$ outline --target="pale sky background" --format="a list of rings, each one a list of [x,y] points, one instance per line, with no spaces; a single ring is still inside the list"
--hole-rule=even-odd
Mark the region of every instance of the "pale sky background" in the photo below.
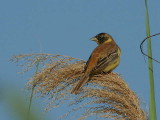
[[[143,57],[140,51],[139,46],[141,42],[145,37],[145,7],[144,0],[0,0],[0,59],[1,57],[0,64],[1,69],[0,74],[0,87],[4,87],[4,85],[11,87],[15,87],[20,91],[22,91],[27,81],[31,74],[24,75],[16,74],[21,70],[17,66],[9,61],[10,57],[19,54],[42,53],[60,54],[82,59],[87,60],[92,50],[96,47],[96,43],[90,41],[89,38],[90,38],[101,32],[106,32],[113,36],[122,51],[121,62],[119,66],[115,71],[121,74],[132,90],[136,92],[136,93],[145,104],[148,109],[149,105],[149,84],[147,64],[147,59]],[[151,35],[160,32],[159,28],[160,28],[160,0],[149,1],[149,8],[151,31]],[[156,102],[157,106],[157,120],[160,120],[160,98],[160,64],[154,62]],[[12,113],[6,106],[4,102],[0,102],[0,120],[14,120]],[[152,39],[153,54],[154,58],[160,60],[159,45],[160,47],[160,35]],[[68,107],[64,106],[60,109],[53,109],[48,114],[46,120],[56,120],[59,115],[62,114],[62,109],[67,111]],[[64,120],[70,120],[69,117]],[[92,120],[92,118],[88,118],[87,120]],[[36,100],[40,102],[44,100]],[[45,107],[40,105],[37,107]],[[146,48],[146,43],[143,47]],[[34,100],[35,103],[39,103]]]

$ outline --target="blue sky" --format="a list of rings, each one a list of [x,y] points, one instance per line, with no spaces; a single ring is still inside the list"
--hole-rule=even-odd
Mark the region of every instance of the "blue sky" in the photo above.
[[[115,71],[121,74],[132,90],[140,97],[147,107],[149,107],[149,85],[147,63],[140,52],[139,45],[145,36],[145,11],[144,0],[104,0],[51,0],[2,0],[0,3],[0,25],[1,23],[0,32],[0,61],[1,71],[0,73],[1,85],[6,84],[9,86],[13,86],[22,91],[29,75],[21,75],[17,74],[20,70],[17,66],[9,61],[10,57],[18,54],[43,53],[61,54],[87,60],[92,50],[96,47],[96,43],[90,41],[89,38],[90,38],[101,32],[106,32],[113,36],[114,39],[122,50],[121,62],[119,66]],[[149,9],[151,30],[151,34],[159,33],[160,19],[159,8],[160,0],[155,0],[151,2],[149,0]],[[160,67],[159,63],[154,63],[157,109],[157,113],[160,113],[160,97],[159,93],[160,89],[160,73],[159,75]],[[152,45],[153,47],[153,55],[155,58],[160,60],[159,48],[160,42],[158,36],[153,39]],[[3,105],[0,109],[0,115],[2,120],[11,120],[11,116],[10,113],[6,114],[7,109]],[[53,113],[58,116],[61,110],[58,111],[54,110],[48,113],[48,120],[53,119]],[[160,119],[160,115],[157,114],[159,120]]]

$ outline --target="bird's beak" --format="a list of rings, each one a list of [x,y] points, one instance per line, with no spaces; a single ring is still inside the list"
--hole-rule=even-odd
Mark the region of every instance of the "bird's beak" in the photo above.
[[[96,42],[99,40],[95,37],[93,37],[91,38],[89,39]]]

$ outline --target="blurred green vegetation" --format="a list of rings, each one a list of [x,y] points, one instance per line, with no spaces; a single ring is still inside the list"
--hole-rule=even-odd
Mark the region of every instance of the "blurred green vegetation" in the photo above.
[[[0,91],[1,91],[0,94],[1,97],[0,102],[4,104],[3,107],[6,107],[8,116],[13,117],[11,120],[18,120],[16,119],[21,120],[43,120],[42,112],[41,114],[40,111],[34,106],[32,110],[31,109],[29,117],[27,116],[28,114],[27,115],[28,107],[28,98],[24,95],[26,95],[26,93],[22,93],[17,90],[16,88],[12,87],[13,88],[9,87],[3,87],[4,88],[0,87],[3,88]],[[2,84],[0,85],[2,86]]]

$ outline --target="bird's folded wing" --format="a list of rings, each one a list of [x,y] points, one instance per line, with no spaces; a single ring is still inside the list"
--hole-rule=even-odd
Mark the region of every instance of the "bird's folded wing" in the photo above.
[[[97,63],[92,71],[101,71],[102,70],[113,61],[118,58],[116,57],[119,57],[118,54],[118,49],[114,50],[113,50],[109,52],[109,53],[104,56],[100,58],[99,59]]]

